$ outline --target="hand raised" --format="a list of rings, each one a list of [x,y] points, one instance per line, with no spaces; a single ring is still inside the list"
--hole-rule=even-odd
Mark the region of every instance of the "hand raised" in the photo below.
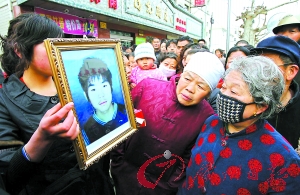
[[[79,132],[79,126],[73,113],[72,108],[73,108],[75,103],[71,102],[62,107],[60,103],[56,105],[45,113],[45,114],[41,120],[39,126],[37,130],[40,135],[46,140],[50,140],[60,138],[68,139],[69,140],[73,140],[78,136]]]

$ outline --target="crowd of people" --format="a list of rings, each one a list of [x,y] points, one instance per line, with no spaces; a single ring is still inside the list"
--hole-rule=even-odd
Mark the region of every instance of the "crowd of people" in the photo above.
[[[142,110],[147,124],[86,170],[80,170],[77,161],[72,142],[81,132],[87,146],[127,120],[126,110],[123,105],[112,101],[112,73],[107,64],[98,58],[84,58],[78,76],[83,91],[95,111],[81,130],[72,111],[73,103],[62,106],[59,102],[51,68],[43,41],[47,38],[59,38],[64,36],[59,26],[50,19],[36,14],[26,13],[11,20],[7,35],[1,37],[1,45],[3,52],[1,56],[2,75],[0,93],[0,194],[54,195],[79,194],[129,195],[133,194],[150,195],[236,194],[240,195],[261,194],[300,194],[300,159],[297,149],[299,144],[300,128],[300,93],[297,79],[300,63],[300,24],[280,24],[274,30],[275,35],[260,41],[255,48],[244,40],[240,41],[226,53],[221,49],[210,52],[204,39],[199,39],[196,43],[188,36],[182,36],[177,39],[165,40],[154,38],[150,41],[124,49],[123,60],[134,108]],[[103,105],[99,103],[99,93],[103,95]]]

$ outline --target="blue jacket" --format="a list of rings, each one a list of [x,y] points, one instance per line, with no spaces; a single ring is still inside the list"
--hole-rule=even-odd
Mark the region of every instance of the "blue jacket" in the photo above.
[[[201,194],[210,195],[230,195],[234,194],[241,195],[247,194],[251,195],[268,194],[272,194],[293,195],[300,194],[300,159],[298,155],[291,146],[266,120],[259,120],[252,125],[238,133],[227,135],[222,121],[216,115],[207,119],[197,139],[195,146],[192,150],[192,154],[186,172],[186,179],[179,191],[178,195],[197,195]]]

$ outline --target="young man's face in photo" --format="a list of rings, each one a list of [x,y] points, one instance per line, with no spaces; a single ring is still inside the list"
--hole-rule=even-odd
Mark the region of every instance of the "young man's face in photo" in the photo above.
[[[105,78],[104,80],[102,76],[96,76],[89,79],[88,94],[88,96],[92,105],[96,111],[99,111],[103,113],[107,112],[112,102],[112,89],[110,84]]]

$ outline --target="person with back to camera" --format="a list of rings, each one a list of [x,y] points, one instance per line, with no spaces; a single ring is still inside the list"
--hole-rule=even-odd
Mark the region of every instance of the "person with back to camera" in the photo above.
[[[161,80],[167,80],[167,77],[155,66],[154,62],[156,59],[154,52],[153,46],[149,43],[142,43],[137,46],[134,53],[135,57],[134,58],[137,63],[136,67],[132,69],[131,74],[131,85],[130,83],[131,88],[133,88],[140,82],[144,79],[147,78],[153,78]]]
[[[190,156],[190,151],[205,119],[213,114],[214,112],[205,99],[214,88],[224,72],[223,65],[215,55],[207,52],[200,52],[193,55],[189,63],[185,68],[182,74],[171,77],[170,81],[165,81],[153,79],[145,79],[136,86],[131,92],[134,108],[142,110],[146,121],[146,126],[140,129],[128,139],[111,152],[111,171],[114,181],[117,195],[146,195],[172,195],[176,194],[178,186],[181,184],[185,176],[185,168]],[[164,152],[173,154],[170,156],[163,157]],[[153,163],[147,165],[147,163],[154,159]]]
[[[0,151],[1,171],[2,175],[4,175],[8,192],[12,194],[28,194],[32,195],[49,194],[113,194],[112,187],[107,178],[100,169],[97,163],[91,166],[88,170],[84,171],[79,169],[72,141],[79,135],[79,127],[72,111],[74,104],[71,102],[62,107],[57,96],[57,91],[52,77],[52,73],[45,47],[43,41],[47,38],[58,38],[64,36],[60,27],[50,19],[33,13],[32,15],[16,24],[15,30],[6,38],[7,44],[2,47],[5,56],[1,62],[5,70],[13,66],[17,68],[11,71],[10,76],[3,82],[3,86],[0,90],[0,132],[1,130],[0,140],[12,140],[25,143],[25,146],[8,146]],[[18,64],[11,64],[13,62]]]
[[[280,71],[273,61],[268,58],[260,56],[246,57],[235,60],[226,71],[223,85],[217,99],[217,105],[218,115],[214,115],[208,118],[205,122],[195,144],[186,172],[186,179],[182,186],[179,190],[178,195],[195,195],[203,194],[207,195],[226,194],[248,195],[278,194],[295,195],[300,193],[300,158],[287,141],[268,123],[266,119],[275,114],[277,109],[281,106],[280,98],[284,88],[284,80]]]

